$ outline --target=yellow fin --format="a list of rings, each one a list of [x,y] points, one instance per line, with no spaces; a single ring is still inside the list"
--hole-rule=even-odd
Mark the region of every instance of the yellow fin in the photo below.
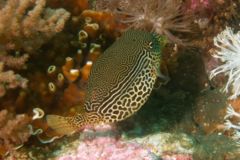
[[[69,121],[72,117],[65,117],[54,115],[47,115],[46,119],[49,126],[50,127],[56,132],[61,135],[69,135],[76,131],[77,129],[76,127],[72,125]]]

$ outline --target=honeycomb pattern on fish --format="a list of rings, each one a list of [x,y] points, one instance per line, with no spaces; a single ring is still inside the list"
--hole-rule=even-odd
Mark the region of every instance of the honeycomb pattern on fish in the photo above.
[[[89,124],[94,124],[102,122],[111,123],[121,121],[131,116],[139,110],[147,100],[154,86],[154,84],[160,72],[161,52],[162,48],[165,44],[165,38],[151,33],[135,30],[130,30],[125,33],[110,47],[101,55],[93,65],[90,74],[88,84],[86,97],[83,112],[79,113],[73,117],[66,117],[65,120],[59,116],[51,115],[47,117],[48,124],[59,133],[66,134],[72,129],[73,131],[80,127]],[[64,127],[68,128],[65,133]]]

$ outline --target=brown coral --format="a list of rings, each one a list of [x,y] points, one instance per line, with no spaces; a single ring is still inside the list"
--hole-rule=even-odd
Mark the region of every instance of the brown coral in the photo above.
[[[57,33],[63,30],[63,28],[70,15],[70,13],[63,9],[55,9],[45,8],[46,0],[23,0],[25,1],[17,0],[11,0],[5,1],[1,0],[0,7],[0,43],[7,49],[13,49],[15,50],[22,49],[26,51],[31,52],[36,49],[38,49],[41,45],[52,37]]]
[[[24,66],[29,57],[29,55],[27,54],[25,54],[21,56],[16,57],[4,54],[0,54],[0,61],[4,63],[4,65],[13,69],[22,69]]]
[[[3,70],[4,66],[3,62],[0,62],[0,97],[4,96],[6,92],[7,89],[11,89],[19,87],[24,88],[28,87],[27,86],[27,83],[29,81],[18,74],[15,74],[12,70],[6,71]]]
[[[28,126],[31,120],[27,115],[22,114],[14,116],[11,112],[10,114],[7,110],[4,110],[0,111],[0,149],[3,150],[9,151],[18,146],[22,144],[27,141],[30,136],[30,134]]]

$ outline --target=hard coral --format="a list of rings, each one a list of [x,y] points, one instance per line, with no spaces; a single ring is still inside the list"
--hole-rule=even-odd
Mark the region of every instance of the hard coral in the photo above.
[[[23,0],[25,1],[17,0],[7,0],[9,1],[0,0],[0,43],[7,49],[13,49],[15,50],[22,49],[26,51],[31,52],[36,49],[38,49],[44,42],[48,40],[52,37],[57,33],[63,30],[63,28],[70,15],[70,13],[63,9],[55,9],[45,8],[46,0]]]
[[[27,116],[23,114],[14,116],[11,112],[10,114],[7,110],[3,110],[1,111],[0,112],[0,149],[3,150],[9,151],[13,149],[15,147],[22,144],[27,141],[31,134],[27,125],[30,123],[31,119]]]
[[[212,55],[223,62],[224,63],[211,71],[210,78],[212,78],[222,73],[226,75],[228,75],[228,80],[226,85],[224,91],[228,93],[230,89],[232,93],[232,94],[229,99],[235,99],[239,96],[240,92],[240,67],[239,63],[240,57],[240,32],[234,34],[232,29],[230,27],[226,27],[226,29],[215,37],[214,40],[214,45],[219,49],[217,50],[215,55]]]
[[[98,0],[96,3],[96,10],[102,10],[109,11],[116,15],[120,22],[128,25],[128,28],[142,29],[160,34],[166,35],[170,40],[183,45],[184,41],[176,36],[174,32],[183,33],[191,31],[190,26],[191,22],[191,18],[183,12],[180,0],[151,0],[147,2],[143,0],[106,0],[102,1]]]

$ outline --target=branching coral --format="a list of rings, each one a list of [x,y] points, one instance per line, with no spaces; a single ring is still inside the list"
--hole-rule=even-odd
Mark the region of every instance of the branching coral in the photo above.
[[[212,70],[210,75],[210,79],[211,79],[217,75],[222,73],[228,76],[228,80],[226,85],[224,91],[228,93],[230,89],[232,93],[232,94],[229,99],[235,99],[239,96],[240,92],[240,62],[239,64],[240,58],[240,32],[234,34],[232,29],[230,27],[226,27],[226,29],[215,37],[214,40],[214,44],[218,49],[215,55],[213,55],[215,58],[220,59],[223,63],[223,64]]]
[[[27,54],[20,56],[16,57],[12,56],[2,53],[0,53],[0,97],[4,96],[6,92],[7,89],[18,88],[16,87],[26,88],[28,80],[22,77],[18,74],[15,74],[14,71],[10,70],[6,70],[5,68],[17,69],[21,69],[24,68],[25,64],[28,59],[29,55]]]
[[[4,66],[3,62],[0,62],[0,97],[4,96],[5,94],[7,89],[17,88],[18,87],[25,88],[27,87],[27,83],[29,81],[18,74],[16,74],[11,70],[7,71],[3,71]]]
[[[63,30],[65,23],[68,19],[70,17],[70,13],[63,9],[55,9],[45,8],[46,4],[46,0],[27,0],[23,1],[17,0],[7,0],[9,1],[0,0],[0,42],[1,52],[4,50],[22,50],[28,52],[32,52],[37,49],[43,44],[57,33]],[[6,54],[1,53],[0,56],[1,65],[0,70],[0,97],[5,95],[6,89],[20,87],[26,89],[27,79],[23,78],[18,74],[16,74],[11,70],[6,69],[22,69],[28,59],[29,55],[26,54],[22,56],[16,57],[10,56]]]
[[[30,123],[31,119],[27,116],[23,114],[14,116],[14,115],[10,113],[6,110],[2,110],[1,112],[0,110],[0,146],[1,148],[5,148],[6,150],[10,150],[17,146],[22,144],[27,141],[30,136],[28,125]]]
[[[106,0],[102,1],[98,0],[96,3],[96,10],[103,10],[112,12],[116,15],[120,22],[128,25],[128,28],[144,29],[153,32],[166,35],[171,41],[182,44],[185,41],[179,38],[175,35],[176,32],[180,33],[191,32],[190,26],[191,22],[192,24],[190,16],[186,15],[183,11],[181,6],[181,2],[178,0],[151,0],[146,3],[146,1],[142,0]]]
[[[45,42],[52,37],[57,33],[63,30],[63,28],[70,15],[70,13],[63,9],[55,9],[45,8],[46,0],[23,0],[25,1],[17,0],[7,0],[9,1],[0,0],[0,43],[7,49],[16,49],[14,50],[22,49],[26,51],[31,52],[36,49],[37,49]]]
[[[22,69],[24,66],[29,57],[29,55],[27,54],[25,54],[21,56],[15,57],[8,55],[4,54],[0,54],[0,62],[3,62],[4,64],[4,66],[14,69]]]

